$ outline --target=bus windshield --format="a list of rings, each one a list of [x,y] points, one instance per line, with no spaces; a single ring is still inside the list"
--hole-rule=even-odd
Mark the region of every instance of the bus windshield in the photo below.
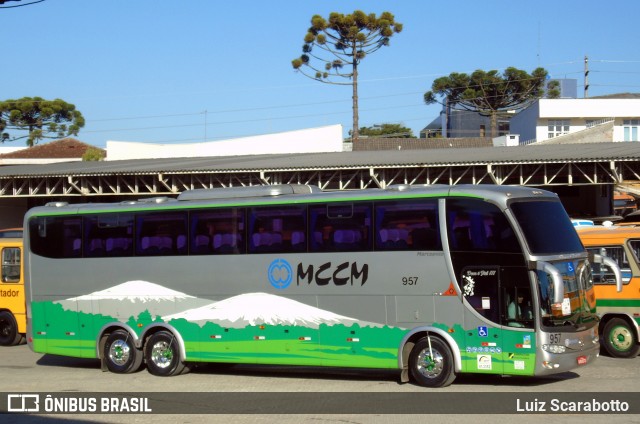
[[[552,263],[561,273],[564,285],[564,298],[561,304],[553,304],[553,288],[551,276],[543,271],[537,270],[537,280],[540,299],[540,313],[543,327],[577,327],[581,324],[592,322],[597,318],[593,312],[595,308],[595,300],[591,268],[587,260],[572,260]]]
[[[535,255],[546,255],[564,253],[577,253],[585,251],[571,221],[560,201],[524,201],[510,203],[510,207],[524,235],[531,253]]]

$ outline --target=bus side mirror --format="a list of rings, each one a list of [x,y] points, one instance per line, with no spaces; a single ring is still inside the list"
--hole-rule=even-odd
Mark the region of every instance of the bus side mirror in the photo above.
[[[538,261],[536,265],[537,269],[551,276],[552,280],[553,292],[553,304],[562,304],[564,300],[564,288],[563,279],[561,274],[559,270],[554,266],[547,262],[542,261]]]
[[[615,276],[616,282],[616,288],[617,292],[622,292],[623,284],[620,269],[616,261],[607,256],[596,254],[594,254],[594,259],[593,259],[595,263],[599,263],[604,265],[611,269]]]

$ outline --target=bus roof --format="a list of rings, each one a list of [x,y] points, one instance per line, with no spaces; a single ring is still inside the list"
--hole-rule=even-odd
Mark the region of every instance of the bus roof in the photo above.
[[[607,243],[619,242],[628,238],[640,238],[640,227],[636,226],[591,226],[589,227],[576,227],[577,232],[583,244],[596,245]]]
[[[165,197],[157,197],[117,203],[97,203],[69,204],[65,202],[51,202],[44,206],[34,208],[28,211],[26,218],[35,215],[88,213],[100,213],[108,211],[118,211],[129,212],[149,210],[171,210],[218,206],[246,206],[274,204],[355,201],[361,200],[406,199],[424,197],[472,197],[492,200],[505,207],[507,200],[517,198],[529,198],[533,197],[558,200],[558,196],[554,193],[536,188],[517,186],[477,185],[432,185],[428,186],[410,185],[396,185],[383,189],[371,189],[340,191],[321,191],[315,186],[295,185],[278,185],[188,190],[179,195],[177,199]]]

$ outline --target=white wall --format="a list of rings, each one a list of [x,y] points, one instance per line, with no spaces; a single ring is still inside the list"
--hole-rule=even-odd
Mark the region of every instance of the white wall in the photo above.
[[[546,119],[579,118],[583,120],[612,117],[631,118],[636,118],[640,117],[640,99],[539,99],[539,118]]]
[[[332,152],[338,152],[343,150],[342,125],[337,125],[279,133],[217,141],[185,144],[159,144],[121,141],[106,141],[107,160],[111,161],[115,160],[188,157],[229,156],[268,154]]]
[[[640,99],[594,99],[541,99],[528,108],[522,111],[512,118],[510,122],[510,132],[520,134],[520,141],[524,142],[533,139],[540,141],[548,139],[548,119],[569,120],[570,124],[570,133],[586,129],[587,121],[598,121],[613,117],[615,121],[611,139],[601,141],[624,141],[623,127],[623,119],[640,119]]]

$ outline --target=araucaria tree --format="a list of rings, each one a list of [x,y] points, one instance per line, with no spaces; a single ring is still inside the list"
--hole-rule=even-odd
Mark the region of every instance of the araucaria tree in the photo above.
[[[80,129],[85,126],[85,121],[81,113],[76,110],[75,106],[60,99],[46,100],[39,97],[26,97],[16,100],[8,100],[0,102],[0,124],[1,142],[18,140],[26,137],[26,144],[30,147],[45,138],[60,138],[71,135],[77,135]],[[26,131],[27,135],[13,136],[7,131],[16,132]]]
[[[470,75],[463,73],[452,73],[448,76],[439,78],[433,82],[431,90],[424,94],[424,99],[426,104],[440,103],[446,106],[455,107],[470,111],[476,111],[482,115],[490,117],[492,138],[497,136],[497,119],[499,115],[512,111],[518,111],[528,106],[544,94],[544,84],[548,74],[544,68],[536,68],[531,74],[513,67],[508,67],[502,75],[496,70],[487,71],[477,70]],[[557,96],[558,90],[551,89],[546,93],[550,97]]]
[[[395,21],[394,15],[388,12],[384,12],[377,16],[373,13],[368,15],[361,11],[357,10],[350,14],[346,15],[335,12],[330,13],[328,20],[318,15],[314,15],[311,20],[311,25],[304,39],[305,43],[302,48],[303,54],[292,61],[293,68],[308,77],[326,83],[342,85],[353,85],[353,117],[352,140],[357,140],[359,135],[358,96],[358,68],[361,61],[369,54],[389,45],[389,40],[393,35],[402,31],[402,24]],[[312,64],[313,60],[322,63],[319,65]],[[349,78],[350,82],[336,81]]]

